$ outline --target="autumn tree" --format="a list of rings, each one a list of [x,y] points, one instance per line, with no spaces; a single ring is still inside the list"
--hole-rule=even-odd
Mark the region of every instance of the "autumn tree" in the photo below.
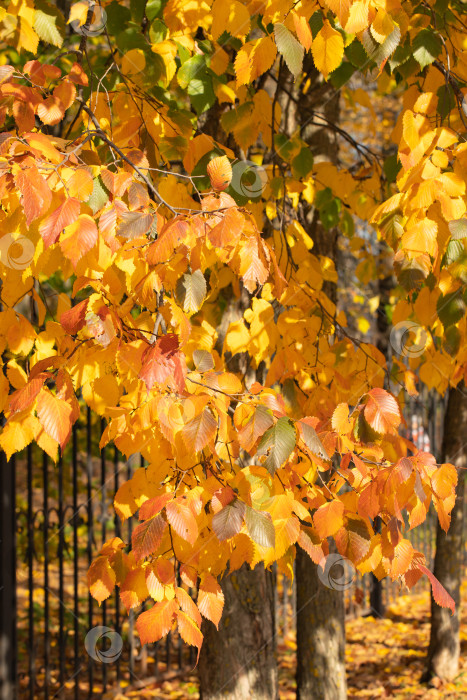
[[[339,554],[357,569],[413,586],[422,575],[430,577],[435,603],[454,609],[454,602],[410,542],[405,531],[422,523],[432,502],[446,532],[455,500],[456,467],[418,449],[400,434],[404,395],[416,392],[416,378],[442,393],[465,378],[466,149],[463,141],[466,69],[461,0],[435,3],[324,2],[251,3],[218,1],[74,2],[66,16],[53,4],[16,0],[0,10],[2,53],[0,96],[1,301],[0,334],[4,362],[1,399],[5,420],[0,445],[8,457],[35,441],[55,461],[68,442],[83,405],[106,420],[100,446],[113,442],[126,457],[139,452],[147,462],[115,494],[115,510],[122,520],[138,516],[130,543],[114,537],[99,551],[87,575],[91,593],[101,604],[118,585],[123,606],[138,613],[136,627],[143,644],[161,639],[176,625],[184,641],[202,649],[202,617],[218,626],[226,600],[219,582],[226,573],[238,582],[245,567],[291,575],[298,547],[325,568],[331,537]],[[413,322],[424,341],[407,363],[396,355],[390,365],[375,345],[348,332],[346,310],[337,310],[328,288],[337,279],[332,250],[319,249],[300,215],[308,210],[327,231],[341,230],[372,272],[371,256],[354,233],[353,218],[370,223],[392,250],[397,287],[393,290],[392,324]],[[305,67],[312,62],[321,82],[371,110],[371,100],[348,82],[357,74],[375,81],[380,91],[397,95],[402,110],[392,133],[398,156],[388,163],[361,161],[362,146],[336,124],[329,125],[354,144],[355,162],[347,165],[313,158],[305,122],[290,132],[283,104],[265,84],[287,68],[294,89],[306,95],[315,83]],[[240,316],[221,325],[228,309],[245,299]],[[213,109],[222,129],[213,131],[206,114]],[[246,373],[237,356],[249,357]]]

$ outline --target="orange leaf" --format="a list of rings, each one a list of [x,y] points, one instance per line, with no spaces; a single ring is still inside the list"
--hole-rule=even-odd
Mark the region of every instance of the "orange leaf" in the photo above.
[[[86,322],[85,318],[89,299],[85,299],[74,306],[60,316],[60,322],[62,326],[68,334],[72,335],[76,334],[79,330],[85,326]]]
[[[15,179],[15,183],[21,194],[21,201],[26,218],[26,222],[28,226],[36,219],[47,212],[52,200],[52,193],[46,181],[39,172],[36,167],[30,167],[17,173]]]
[[[184,503],[182,499],[177,499],[167,504],[166,509],[167,518],[169,523],[180,537],[193,545],[198,537],[198,526],[195,518],[189,506]]]
[[[80,200],[70,197],[44,220],[39,228],[39,232],[44,241],[44,247],[47,248],[57,241],[61,232],[78,218],[80,210]]]
[[[199,588],[198,597],[198,607],[201,614],[207,619],[212,621],[217,629],[221,618],[224,605],[224,595],[220,586],[216,579],[211,574],[206,574]]]
[[[87,580],[91,595],[100,603],[107,599],[111,594],[115,586],[116,580],[116,576],[106,556],[98,556],[92,563],[87,574]]]
[[[141,506],[139,512],[139,520],[146,520],[158,514],[173,497],[174,493],[168,492],[147,500]]]
[[[335,534],[343,525],[344,503],[338,500],[333,500],[319,507],[313,515],[313,521],[317,531],[321,539],[324,539]]]
[[[232,179],[232,167],[226,155],[218,157],[211,160],[207,166],[207,172],[211,182],[212,187],[216,190],[221,191],[226,189],[229,185]]]
[[[74,223],[66,228],[65,235],[60,242],[60,246],[64,255],[70,260],[75,268],[81,258],[93,248],[98,239],[98,231],[94,220],[88,214],[81,214]]]
[[[209,239],[212,245],[216,247],[222,248],[229,245],[233,245],[237,243],[243,230],[245,223],[245,217],[234,207],[228,209],[222,217],[221,221],[209,232]]]
[[[198,659],[203,640],[203,635],[194,620],[181,610],[177,610],[178,629],[183,640],[187,643],[198,648]]]
[[[191,618],[195,621],[198,627],[201,627],[202,619],[198,608],[191,597],[183,588],[177,587],[176,590],[176,597],[180,605],[180,608]]]
[[[429,578],[431,585],[434,599],[439,606],[449,608],[453,615],[455,612],[455,602],[453,599],[431,571],[430,571],[423,565],[419,564],[417,568]]]
[[[137,562],[147,556],[154,553],[161,543],[167,524],[163,517],[159,515],[147,520],[136,526],[132,534],[132,550]]]
[[[10,396],[10,409],[13,414],[27,408],[31,405],[42,388],[47,378],[51,377],[50,373],[40,373],[28,382],[27,384],[16,391]]]
[[[368,399],[364,411],[365,418],[372,429],[381,434],[388,433],[393,434],[400,424],[401,420],[400,408],[394,396],[385,390],[380,388],[375,388],[368,392]]]
[[[151,609],[140,614],[136,622],[136,626],[142,645],[155,642],[167,635],[171,628],[174,616],[180,608],[175,598],[170,601],[166,600],[156,603]]]
[[[62,451],[69,439],[71,432],[72,425],[71,418],[72,408],[69,404],[53,395],[48,389],[42,389],[38,396],[37,403],[37,415],[46,433],[60,444]]]

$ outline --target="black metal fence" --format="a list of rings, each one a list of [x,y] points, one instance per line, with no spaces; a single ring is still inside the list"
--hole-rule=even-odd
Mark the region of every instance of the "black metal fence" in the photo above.
[[[134,467],[144,464],[125,461],[114,447],[99,449],[102,421],[85,409],[62,458],[56,464],[34,444],[8,461],[2,453],[0,469],[2,561],[0,587],[0,662],[1,700],[101,698],[109,688],[117,688],[119,684],[135,686],[149,678],[160,681],[195,665],[194,649],[183,644],[180,637],[171,634],[161,642],[141,647],[134,631],[135,614],[122,609],[117,592],[99,607],[89,594],[86,577],[88,567],[102,543],[114,535],[129,542],[133,525],[131,519],[122,526],[113,509],[113,498],[120,484],[132,475]],[[441,404],[425,399],[408,407],[410,437],[422,447],[439,450],[442,420]],[[378,614],[370,605],[371,576],[357,576],[345,593],[347,615]],[[284,578],[278,582],[276,612],[278,635],[285,636],[293,630],[294,589]],[[424,553],[430,566],[433,560],[436,518],[431,512],[427,522],[412,534],[414,545]],[[398,584],[384,581],[382,585],[382,602],[385,607],[401,593]],[[414,590],[421,590],[422,582]]]

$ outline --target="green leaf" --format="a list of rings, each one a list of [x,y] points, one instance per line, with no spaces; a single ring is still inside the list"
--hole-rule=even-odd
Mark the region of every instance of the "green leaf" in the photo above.
[[[205,298],[207,290],[206,282],[202,272],[198,269],[192,274],[188,273],[184,274],[177,282],[176,287],[176,293],[177,301],[183,305],[183,310],[187,313],[193,313],[199,310]]]
[[[443,262],[445,265],[449,265],[454,262],[455,262],[460,258],[464,251],[464,245],[462,240],[452,240],[448,243]]]
[[[191,81],[200,77],[201,73],[206,70],[206,64],[205,57],[200,55],[195,55],[184,63],[178,71],[177,78],[179,85],[184,89],[186,89]]]
[[[460,348],[461,336],[459,329],[454,325],[447,328],[445,332],[444,342],[443,345],[446,352],[452,356],[455,356]]]
[[[413,42],[413,55],[422,69],[431,64],[442,51],[442,43],[438,35],[431,29],[422,29],[416,36]]]
[[[345,48],[345,54],[351,63],[357,68],[362,68],[368,64],[368,58],[362,45],[356,38],[350,45]]]
[[[323,13],[320,11],[315,11],[311,17],[309,21],[310,27],[312,34],[313,40],[316,36],[323,27],[324,23]]]
[[[401,168],[401,164],[398,159],[397,154],[393,154],[387,158],[384,163],[383,168],[385,175],[389,183],[395,182],[398,174]]]
[[[303,147],[298,155],[294,158],[292,162],[292,166],[294,177],[298,178],[302,177],[306,177],[313,167],[314,160],[311,151],[308,147]]]
[[[263,436],[258,446],[258,455],[269,453],[265,461],[264,465],[268,470],[272,474],[285,463],[294,449],[296,444],[296,433],[294,425],[287,417],[281,417]]]
[[[136,23],[141,24],[142,21],[145,15],[146,0],[130,0],[130,8],[132,17]]]
[[[93,185],[93,190],[87,202],[87,203],[91,208],[94,214],[98,211],[105,205],[109,198],[109,194],[102,181],[99,175],[99,177],[94,178]]]
[[[34,21],[34,29],[41,40],[60,48],[63,42],[63,38],[65,34],[65,23],[63,15],[56,7],[44,2],[36,2],[35,6]]]
[[[155,19],[152,23],[149,30],[149,37],[151,44],[157,44],[165,40],[168,33],[168,30],[164,22],[159,19]]]
[[[163,4],[162,0],[147,0],[145,12],[146,16],[150,21],[161,15],[161,13],[163,8]]]
[[[120,33],[123,27],[129,23],[131,19],[131,14],[129,9],[125,7],[115,0],[105,7],[107,18],[106,28],[111,35],[114,36]]]
[[[216,99],[212,84],[212,79],[210,75],[206,74],[202,74],[199,78],[192,79],[188,85],[187,92],[190,97],[190,100],[198,115],[201,114],[207,110],[214,104]]]
[[[465,303],[461,295],[461,290],[456,291],[445,295],[441,294],[437,302],[437,313],[445,328],[455,324],[462,319],[465,313],[466,307]]]
[[[352,63],[348,61],[344,61],[337,69],[333,71],[329,79],[331,84],[335,89],[339,89],[349,82],[355,71],[355,68]]]
[[[282,23],[276,23],[274,26],[274,31],[275,39],[278,51],[281,53],[290,71],[296,79],[302,73],[304,54],[304,48],[287,28]]]
[[[255,510],[249,506],[246,506],[245,522],[249,536],[256,543],[263,547],[275,547],[275,532],[270,513]]]
[[[453,220],[448,223],[448,227],[453,241],[457,241],[462,239],[467,238],[467,218],[461,218],[463,219]]]

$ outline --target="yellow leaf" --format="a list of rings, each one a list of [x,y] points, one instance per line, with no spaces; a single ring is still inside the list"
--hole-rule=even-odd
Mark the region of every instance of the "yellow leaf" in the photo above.
[[[322,28],[318,33],[315,38],[312,45],[312,51],[313,57],[316,67],[323,75],[326,80],[328,75],[340,65],[344,54],[344,41],[341,33],[334,29],[327,19],[325,21]]]

